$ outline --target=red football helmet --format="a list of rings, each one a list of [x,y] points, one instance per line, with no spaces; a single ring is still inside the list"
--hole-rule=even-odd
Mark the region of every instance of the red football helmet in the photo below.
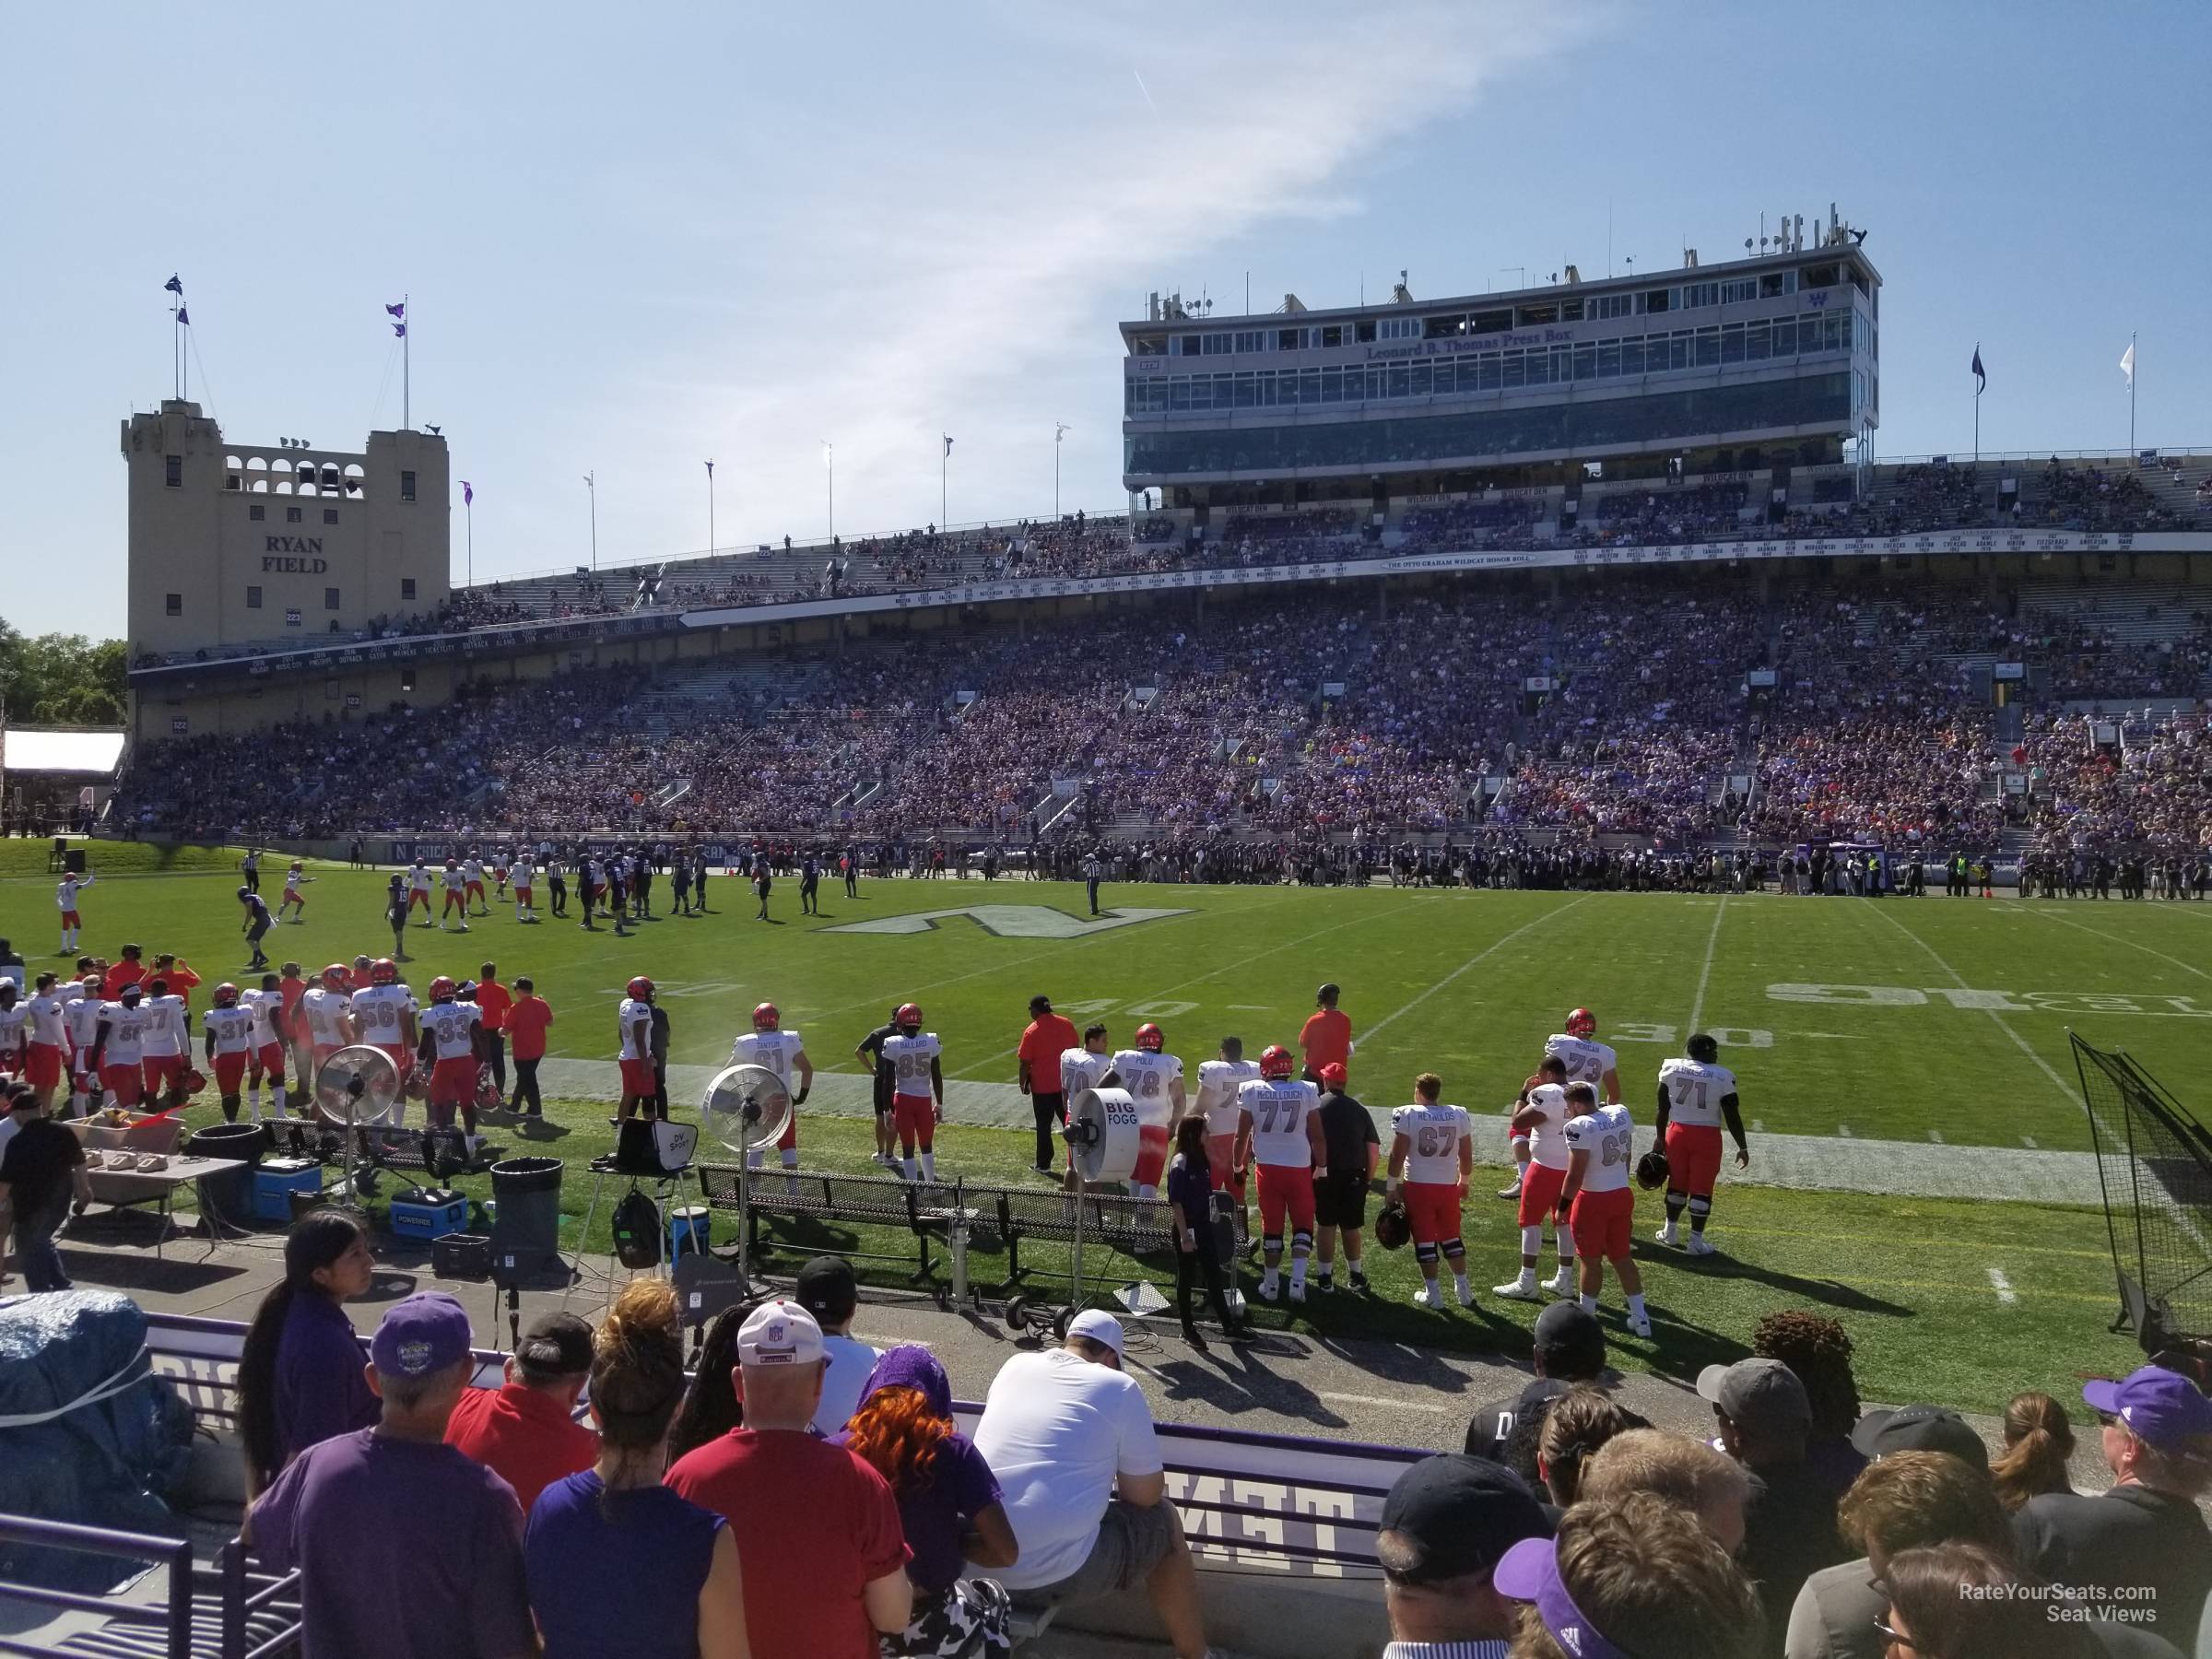
[[[1288,1078],[1294,1075],[1296,1068],[1296,1059],[1288,1049],[1279,1044],[1270,1044],[1262,1053],[1259,1060],[1260,1074],[1265,1078]]]
[[[1139,1050],[1155,1053],[1162,1052],[1164,1045],[1164,1034],[1156,1023],[1147,1022],[1139,1026],[1134,1034],[1135,1046]]]
[[[918,1030],[924,1020],[924,1014],[919,1005],[909,1002],[901,1005],[894,1013],[894,1023],[900,1028]]]
[[[399,978],[399,971],[395,961],[391,959],[378,959],[371,963],[369,973],[371,983],[379,985],[396,983]]]
[[[235,984],[226,982],[215,987],[212,994],[213,1005],[218,1007],[228,1007],[235,1006],[241,992]]]
[[[757,1030],[767,1031],[777,1030],[780,1027],[780,1011],[774,1003],[764,1001],[757,1006],[752,1014],[752,1023]]]
[[[1566,1034],[1579,1038],[1587,1038],[1594,1035],[1598,1028],[1595,1017],[1589,1009],[1577,1007],[1568,1015],[1564,1023]]]
[[[629,996],[631,1000],[651,1002],[655,991],[654,982],[647,976],[637,976],[629,980],[626,988]]]
[[[327,966],[321,971],[319,978],[327,988],[342,991],[349,989],[351,970],[344,964],[334,963]]]
[[[440,975],[432,980],[427,989],[433,1003],[450,1001],[457,994],[457,984],[450,976]]]
[[[175,1087],[186,1097],[195,1095],[206,1086],[207,1077],[195,1067],[185,1071]]]

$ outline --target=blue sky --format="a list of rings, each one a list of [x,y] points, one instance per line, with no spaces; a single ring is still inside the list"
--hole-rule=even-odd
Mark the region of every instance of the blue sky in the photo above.
[[[1159,288],[1270,310],[1288,289],[1316,307],[1378,292],[1402,266],[1424,298],[1582,266],[1661,266],[1687,242],[1716,261],[1784,210],[1863,224],[1883,277],[1883,453],[1965,451],[1976,340],[1992,377],[1982,417],[1984,451],[2124,448],[2128,398],[2116,359],[2139,329],[2141,443],[2212,445],[2212,344],[2171,303],[2205,292],[2212,240],[2192,175],[2212,148],[2203,14],[2195,6],[1431,5],[1253,6],[677,7],[39,7],[17,11],[0,84],[13,153],[0,295],[0,465],[10,622],[110,634],[123,620],[124,504],[116,422],[170,392],[166,276],[182,272],[195,327],[194,389],[239,442],[294,435],[347,450],[400,418],[398,377],[382,303],[413,295],[415,420],[441,422],[476,497],[477,576],[570,566],[588,554],[585,471],[596,473],[602,560],[672,556],[707,543],[706,457],[718,461],[717,540],[726,547],[825,529],[824,439],[835,442],[837,527],[848,535],[937,519],[939,434],[953,434],[952,522],[1049,512],[1058,420],[1065,506],[1119,507],[1119,343],[1112,325]]]

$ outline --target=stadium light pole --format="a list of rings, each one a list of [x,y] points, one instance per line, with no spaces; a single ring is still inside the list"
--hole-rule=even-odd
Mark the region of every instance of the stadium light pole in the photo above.
[[[594,574],[596,571],[595,494],[595,472],[588,472],[582,478],[586,485],[590,502],[591,548],[591,565]]]
[[[1068,423],[1055,422],[1054,475],[1054,521],[1060,517],[1061,497],[1061,446],[1065,433],[1069,429]]]

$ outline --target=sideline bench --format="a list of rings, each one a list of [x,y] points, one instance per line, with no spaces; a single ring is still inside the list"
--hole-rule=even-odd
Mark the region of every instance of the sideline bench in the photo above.
[[[907,1255],[860,1249],[858,1240],[823,1236],[838,1224],[903,1229],[917,1241],[913,1283],[934,1288],[936,1277],[932,1244],[952,1250],[952,1230],[962,1209],[959,1182],[909,1182],[898,1178],[810,1173],[765,1168],[749,1173],[747,1255],[758,1263],[773,1254],[839,1254],[853,1260],[905,1263]],[[739,1209],[737,1165],[701,1163],[695,1168],[703,1199],[711,1208],[734,1214]]]

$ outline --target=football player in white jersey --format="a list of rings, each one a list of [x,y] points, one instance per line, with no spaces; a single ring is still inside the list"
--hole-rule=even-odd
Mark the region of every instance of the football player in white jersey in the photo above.
[[[64,1072],[69,1045],[65,1023],[65,1004],[57,993],[56,976],[49,971],[36,976],[34,994],[28,1005],[28,1041],[25,1053],[24,1078],[36,1093],[41,1112],[49,1110]]]
[[[61,937],[58,953],[66,954],[76,947],[81,929],[81,918],[78,906],[78,895],[82,889],[93,884],[96,877],[88,872],[83,874],[66,873],[57,885],[56,895],[60,916]]]
[[[289,864],[284,881],[280,901],[276,912],[276,920],[281,923],[288,909],[295,911],[294,920],[304,923],[304,897],[300,890],[303,883],[314,879],[305,875],[302,861],[295,860]]]
[[[1515,1280],[1492,1288],[1497,1295],[1513,1300],[1538,1300],[1545,1289],[1562,1297],[1577,1294],[1573,1238],[1562,1195],[1571,1157],[1563,1131],[1568,1119],[1566,1064],[1556,1056],[1547,1056],[1518,1098],[1512,1118],[1513,1134],[1528,1138],[1532,1159],[1522,1183],[1517,1218],[1521,1231],[1521,1271]],[[1559,1258],[1557,1277],[1540,1288],[1535,1275],[1541,1249],[1543,1224],[1549,1218]]]
[[[1276,1043],[1262,1052],[1259,1078],[1243,1083],[1239,1088],[1240,1131],[1237,1162],[1256,1162],[1263,1231],[1263,1275],[1257,1291],[1264,1300],[1274,1301],[1278,1294],[1278,1268],[1284,1247],[1283,1225],[1287,1217],[1292,1229],[1289,1300],[1305,1301],[1305,1281],[1316,1218],[1315,1176],[1327,1173],[1327,1151],[1319,1112],[1319,1091],[1315,1085],[1295,1077],[1298,1061],[1288,1049]]]
[[[97,1029],[90,1051],[90,1068],[119,1106],[127,1109],[138,1104],[144,1094],[142,1038],[147,1022],[140,986],[134,982],[122,987],[114,1000],[100,1004]]]
[[[1108,1045],[1108,1029],[1103,1022],[1093,1022],[1083,1030],[1083,1047],[1063,1051],[1059,1063],[1061,1095],[1070,1112],[1077,1095],[1084,1090],[1102,1087],[1114,1064]],[[1077,1185],[1072,1149],[1068,1152],[1065,1183],[1071,1192]]]
[[[147,1097],[156,1100],[182,1081],[190,1045],[189,1015],[183,996],[171,992],[167,979],[157,973],[146,982],[146,1024],[140,1041]]]
[[[477,1132],[477,1096],[481,1057],[481,1011],[475,1003],[458,1001],[458,987],[449,976],[438,976],[428,986],[431,1004],[420,1013],[421,1044],[432,1062],[429,1088],[429,1116],[433,1128],[451,1128],[457,1108],[463,1124],[464,1144],[472,1158],[480,1143]]]
[[[1237,1159],[1238,1134],[1242,1114],[1238,1093],[1242,1084],[1259,1077],[1258,1063],[1244,1059],[1241,1036],[1228,1036],[1222,1040],[1217,1059],[1200,1063],[1196,1110],[1206,1117],[1207,1151],[1216,1189],[1232,1194],[1236,1204],[1235,1231],[1239,1245],[1250,1247],[1249,1221],[1246,1205],[1246,1169]]]
[[[396,962],[386,957],[371,962],[366,969],[367,986],[354,993],[349,1005],[360,1041],[379,1048],[392,1058],[404,1083],[415,1067],[419,1041],[417,1002],[410,990],[402,981]]]
[[[312,1097],[316,1077],[323,1065],[340,1048],[354,1041],[355,1027],[350,1013],[350,971],[346,965],[334,963],[323,970],[316,982],[300,994],[298,1011],[308,1040],[309,1062],[300,1080],[303,1095]]]
[[[1465,1108],[1441,1102],[1441,1080],[1436,1074],[1424,1072],[1413,1080],[1417,1102],[1398,1108],[1391,1117],[1394,1134],[1387,1164],[1387,1194],[1393,1201],[1403,1198],[1424,1287],[1414,1298],[1418,1305],[1439,1311],[1444,1306],[1439,1285],[1440,1256],[1451,1265],[1460,1305],[1473,1306],[1474,1295],[1467,1278],[1462,1221],[1462,1201],[1473,1165],[1471,1122]]]
[[[892,1115],[907,1180],[935,1180],[934,1129],[942,1121],[944,1088],[941,1066],[941,1044],[936,1035],[922,1030],[924,1017],[918,1004],[902,1004],[893,1017],[898,1030],[883,1042],[880,1053],[892,1076]],[[919,1174],[915,1160],[919,1146]]]
[[[1158,1025],[1147,1021],[1135,1030],[1133,1049],[1116,1052],[1105,1086],[1124,1088],[1137,1103],[1140,1114],[1140,1148],[1131,1179],[1139,1198],[1154,1198],[1164,1171],[1174,1124],[1183,1115],[1187,1105],[1181,1058],[1164,1052],[1164,1034]],[[1159,1108],[1163,1100],[1168,1107],[1164,1120],[1160,1120]]]
[[[288,1117],[286,1103],[286,1042],[282,1035],[283,994],[279,975],[265,971],[257,987],[241,992],[238,1005],[248,1013],[251,1020],[252,1045],[249,1051],[245,1102],[252,1122],[261,1122],[260,1092],[265,1075],[268,1080],[272,1112],[280,1122]]]
[[[1677,1228],[1685,1207],[1689,1213],[1691,1229],[1686,1246],[1689,1254],[1703,1256],[1717,1253],[1705,1235],[1723,1154],[1721,1125],[1724,1121],[1735,1147],[1736,1168],[1747,1169],[1749,1159],[1735,1077],[1720,1064],[1717,1041],[1711,1036],[1698,1032],[1688,1039],[1685,1057],[1667,1059],[1660,1068],[1655,1124],[1667,1163],[1665,1223],[1656,1233],[1657,1241],[1670,1246],[1683,1243]]]
[[[1596,1018],[1588,1008],[1573,1008],[1564,1021],[1565,1031],[1547,1037],[1545,1055],[1559,1057],[1567,1066],[1568,1080],[1587,1082],[1602,1091],[1601,1098],[1609,1104],[1620,1101],[1616,1053],[1610,1046],[1593,1041],[1597,1029]],[[1514,1182],[1499,1193],[1500,1197],[1518,1198],[1531,1157],[1526,1137],[1515,1135],[1512,1145],[1517,1170]],[[1524,1088],[1535,1086],[1533,1075]]]
[[[472,849],[461,866],[465,880],[465,900],[474,900],[477,907],[476,913],[488,916],[489,911],[486,897],[483,863],[477,852]]]
[[[1564,1128],[1571,1161],[1564,1187],[1580,1266],[1581,1302],[1585,1311],[1595,1314],[1606,1262],[1611,1262],[1626,1292],[1630,1333],[1645,1339],[1652,1335],[1638,1268],[1631,1256],[1634,1198],[1629,1177],[1635,1159],[1632,1122],[1626,1108],[1618,1103],[1598,1104],[1594,1087],[1585,1081],[1568,1084],[1566,1095],[1571,1116]]]
[[[515,917],[518,923],[535,923],[539,920],[535,912],[535,865],[532,857],[525,854],[518,858],[512,868]]]
[[[104,1006],[99,971],[88,971],[79,982],[79,994],[64,1005],[64,1022],[69,1040],[72,1088],[70,1103],[72,1115],[84,1116],[101,1103],[103,1086],[91,1058]]]
[[[20,997],[15,980],[0,980],[0,1071],[11,1077],[20,1077],[26,1069],[26,1051],[28,1046],[29,1004]]]
[[[432,875],[419,855],[412,865],[407,874],[409,894],[407,910],[410,916],[418,904],[424,912],[424,926],[431,925],[431,900]]]
[[[659,1090],[651,1041],[655,985],[650,978],[637,975],[627,983],[626,995],[618,1008],[618,1060],[623,1093],[618,1108],[618,1118],[629,1119],[642,1106],[649,1117],[654,1115]]]
[[[456,860],[449,856],[440,875],[442,889],[442,905],[439,924],[441,930],[445,930],[447,919],[457,912],[460,917],[456,931],[467,932],[469,912],[465,890],[465,878]]]
[[[810,1090],[814,1071],[798,1032],[782,1030],[778,1006],[764,1001],[752,1013],[753,1030],[734,1039],[729,1064],[759,1065],[775,1074],[789,1091],[793,1110],[777,1144],[782,1165],[787,1171],[797,1168],[797,1107],[805,1101]],[[747,1154],[747,1167],[759,1170],[763,1161],[763,1150],[756,1148]]]
[[[226,982],[213,988],[211,1007],[202,1018],[205,1053],[217,1084],[222,1110],[227,1122],[236,1122],[240,1112],[241,1085],[253,1045],[254,1020],[251,1010],[240,1006],[241,994],[237,985]]]

